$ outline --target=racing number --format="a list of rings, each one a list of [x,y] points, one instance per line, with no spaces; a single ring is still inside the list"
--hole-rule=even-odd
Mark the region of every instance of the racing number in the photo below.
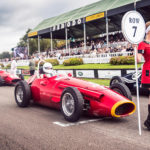
[[[136,26],[131,27],[135,30],[134,31],[133,37],[135,37],[137,29],[137,26]]]

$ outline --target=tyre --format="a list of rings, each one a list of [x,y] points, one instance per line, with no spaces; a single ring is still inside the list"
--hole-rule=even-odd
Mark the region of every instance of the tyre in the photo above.
[[[0,86],[4,85],[5,83],[5,82],[0,75]]]
[[[110,81],[110,87],[112,84],[119,83],[124,83],[123,79],[119,76],[114,76]]]
[[[122,95],[130,100],[132,100],[132,96],[130,90],[129,89],[125,84],[121,83],[115,83],[111,85],[110,88],[111,89],[116,92],[120,94],[121,95]]]
[[[82,96],[78,89],[74,87],[67,87],[67,89],[66,87],[62,93],[61,98],[61,111],[64,117],[67,121],[72,122],[78,121],[83,111],[83,109],[84,101]]]
[[[19,81],[15,87],[15,94],[14,92],[15,96],[15,100],[18,106],[21,107],[27,107],[30,103],[31,96],[31,92],[30,87],[26,81]]]

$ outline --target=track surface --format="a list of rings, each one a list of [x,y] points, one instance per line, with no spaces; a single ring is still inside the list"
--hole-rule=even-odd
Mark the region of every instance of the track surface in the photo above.
[[[94,122],[70,126],[66,127],[62,127],[55,124],[52,122],[60,122],[65,124],[69,124],[64,119],[60,112],[56,110],[47,108],[41,106],[33,105],[27,108],[18,108],[15,102],[13,93],[14,91],[14,87],[0,87],[0,150],[59,150],[64,150],[62,149],[69,150],[99,150],[129,150],[133,149],[140,150],[150,149],[150,132],[145,129],[142,124],[142,136],[138,136],[137,116],[137,112],[133,115],[126,118],[118,119],[105,119]],[[143,124],[147,114],[147,109],[148,97],[141,97],[141,120]],[[83,116],[80,120],[88,120],[93,118]],[[136,102],[136,98],[134,96],[133,101]]]

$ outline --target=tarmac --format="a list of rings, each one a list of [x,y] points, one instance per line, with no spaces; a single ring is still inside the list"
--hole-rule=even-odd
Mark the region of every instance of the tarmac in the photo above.
[[[123,118],[96,118],[83,115],[80,120],[76,123],[70,123],[65,121],[60,111],[50,108],[45,107],[38,105],[33,104],[26,108],[19,108],[16,104],[14,97],[14,87],[3,86],[5,87],[0,87],[0,150],[64,150],[115,150],[150,150],[150,131],[144,128],[143,123],[147,116],[147,111],[148,97],[140,96],[141,119],[142,127],[142,134],[140,137],[138,130],[137,110],[133,115]],[[136,104],[136,96],[133,96],[133,100]]]

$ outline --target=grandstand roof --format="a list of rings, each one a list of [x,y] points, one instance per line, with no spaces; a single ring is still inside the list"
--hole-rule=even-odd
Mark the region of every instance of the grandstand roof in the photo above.
[[[124,6],[130,5],[128,4],[133,4],[135,0],[102,0],[95,3],[82,7],[66,13],[62,14],[61,15],[46,19],[43,21],[32,30],[28,35],[29,37],[33,37],[39,34],[39,33],[42,34],[49,32],[50,32],[51,28],[52,27],[56,29],[57,31],[63,29],[60,27],[54,27],[56,26],[64,24],[65,27],[67,25],[65,24],[71,21],[77,21],[77,19],[82,19],[81,22],[81,23],[91,21],[93,17],[96,17],[94,14],[102,13],[104,14],[99,14],[100,17],[99,18],[97,17],[97,19],[102,18],[104,18],[105,14],[104,12],[109,11],[108,16],[116,14],[114,12],[109,10],[114,10],[123,6],[126,7]],[[140,1],[149,1],[147,0],[137,0],[137,2]],[[86,18],[89,16],[90,16],[92,17],[90,18]],[[133,5],[132,5],[132,9],[134,8]],[[92,16],[90,15],[94,15]],[[89,20],[86,20],[87,19]],[[54,29],[53,30],[54,32]]]

